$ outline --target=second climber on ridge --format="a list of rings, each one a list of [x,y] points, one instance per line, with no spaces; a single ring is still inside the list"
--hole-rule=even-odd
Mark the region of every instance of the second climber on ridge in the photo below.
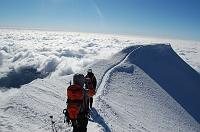
[[[89,103],[89,107],[92,108],[93,100],[93,96],[95,95],[96,91],[96,87],[97,83],[96,78],[94,74],[95,73],[93,73],[91,68],[89,68],[87,72],[87,75],[85,77],[85,85],[87,90],[88,88]]]

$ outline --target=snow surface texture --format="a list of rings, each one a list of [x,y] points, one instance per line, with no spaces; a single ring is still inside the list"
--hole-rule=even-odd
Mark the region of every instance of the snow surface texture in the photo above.
[[[177,73],[176,77],[181,74],[178,72],[190,73],[190,75],[186,74],[178,77],[176,84],[185,89],[176,89],[173,84],[175,82],[169,82],[170,78],[167,80],[171,87],[161,87],[159,80],[152,80],[152,74],[148,75],[148,70],[141,66],[145,66],[156,69],[157,73],[161,72],[160,79],[167,79],[164,74],[168,74],[167,68],[178,67],[181,60],[177,56],[170,47],[169,45],[152,45],[150,46],[137,47],[132,47],[133,52],[121,63],[112,68],[109,72],[107,72],[98,90],[98,94],[95,100],[95,107],[108,123],[109,128],[111,128],[111,131],[148,131],[157,132],[168,131],[172,132],[183,131],[187,132],[188,131],[199,131],[200,129],[199,123],[194,120],[178,103],[185,103],[187,103],[183,101],[188,98],[192,98],[195,103],[194,106],[187,106],[187,109],[193,109],[197,114],[191,113],[198,119],[200,115],[198,114],[200,103],[196,100],[199,100],[200,96],[196,96],[193,98],[192,96],[199,92],[198,86],[200,86],[200,81],[192,78],[188,78],[187,82],[192,82],[197,85],[189,86],[186,88],[184,83],[180,86],[179,82],[184,80],[185,77],[198,75],[198,79],[200,79],[199,73],[193,73],[195,72],[192,68],[188,68],[188,64],[184,63],[183,69],[185,68],[190,71],[186,71],[178,70],[174,73],[169,73],[172,75],[166,77],[173,77],[173,75]],[[160,71],[159,67],[161,67],[166,63],[165,61],[169,64],[164,67],[166,71]],[[183,93],[182,90],[187,90],[190,89],[191,91],[187,93]],[[179,102],[177,103],[172,97],[175,97]],[[179,101],[174,94],[178,94]],[[169,60],[163,60],[166,56]],[[171,88],[171,91],[167,90],[167,88]],[[168,58],[168,54],[172,57]],[[173,63],[169,63],[171,60]],[[151,67],[153,63],[155,65]],[[184,104],[185,106],[190,104]],[[179,96],[185,94],[181,97]]]
[[[163,132],[173,131],[198,132],[200,129],[200,125],[161,87],[148,75],[140,68],[132,62],[142,58],[136,53],[143,50],[146,50],[145,54],[152,52],[152,48],[156,51],[160,49],[168,51],[169,46],[165,45],[156,45],[154,46],[136,46],[126,49],[114,56],[112,60],[101,61],[101,66],[98,61],[94,66],[95,74],[98,76],[99,88],[95,100],[94,108],[92,110],[92,116],[88,125],[88,131],[120,131]],[[56,131],[70,131],[73,129],[63,124],[63,119],[62,110],[64,106],[65,98],[65,91],[67,83],[71,80],[72,76],[71,75],[62,79],[43,79],[34,81],[18,90],[11,96],[7,96],[0,110],[2,114],[0,119],[2,131],[51,131],[51,123],[48,115],[54,115],[56,123]],[[97,73],[104,73],[99,75]]]
[[[131,38],[108,35],[53,32],[20,30],[4,30],[0,32],[0,68],[1,75],[0,84],[3,84],[2,78],[10,81],[13,79],[24,77],[34,81],[28,84],[24,85],[19,89],[10,89],[5,91],[1,88],[4,92],[0,92],[0,131],[15,131],[19,132],[24,131],[51,131],[51,124],[50,115],[54,115],[55,124],[57,131],[71,131],[72,128],[64,124],[62,111],[65,106],[65,91],[72,77],[71,73],[77,72],[81,72],[85,74],[88,67],[92,67],[93,71],[97,77],[99,87],[95,98],[95,102],[88,128],[88,132],[103,131],[127,131],[144,132],[148,131],[153,132],[166,132],[170,131],[199,132],[200,126],[194,118],[198,119],[200,113],[196,113],[199,109],[198,105],[199,96],[196,87],[200,86],[198,80],[200,74],[196,72],[175,54],[169,45],[162,45],[144,46],[148,43],[157,42],[163,42],[166,40],[143,38]],[[165,42],[171,42],[174,50],[189,64],[199,72],[199,66],[200,62],[198,57],[200,49],[199,42],[169,40]],[[166,78],[163,74],[167,73],[166,67],[159,67],[165,65],[170,66],[169,70],[177,73],[176,77],[171,71]],[[158,72],[162,77],[157,79],[155,69],[163,70],[162,68],[166,70]],[[142,43],[142,46],[133,46],[125,49],[118,53],[116,53],[125,47]],[[192,106],[185,100],[187,97],[190,101],[194,101]],[[183,89],[188,90],[189,86],[191,90],[188,92],[179,92]],[[23,80],[19,80],[18,84],[24,84]],[[176,82],[171,82],[171,78],[175,78]],[[161,78],[166,79],[167,83],[163,82]],[[91,64],[94,60],[99,60],[95,63]],[[156,63],[150,62],[150,60],[155,61],[156,57]],[[149,63],[150,69],[146,68]],[[185,79],[190,83],[186,84]],[[3,87],[10,87],[4,84]],[[45,79],[35,79],[45,77]],[[176,66],[177,70],[172,69]],[[174,86],[178,86],[177,90]],[[166,56],[167,58],[163,61]]]

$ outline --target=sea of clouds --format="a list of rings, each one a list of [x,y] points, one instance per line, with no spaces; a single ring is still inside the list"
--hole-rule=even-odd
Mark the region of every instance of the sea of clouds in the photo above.
[[[75,73],[81,70],[93,62],[101,59],[105,59],[118,52],[124,48],[131,45],[141,44],[158,43],[171,43],[173,47],[178,53],[181,57],[187,61],[198,71],[200,71],[200,62],[197,58],[200,54],[200,42],[192,42],[179,40],[159,39],[139,37],[140,36],[134,37],[121,36],[113,35],[99,34],[79,33],[52,31],[27,30],[7,29],[0,29],[0,84],[6,87],[8,83],[17,78],[24,77],[28,78],[29,80],[33,80],[37,78],[41,78],[48,77],[50,78],[64,76]],[[23,80],[19,80],[23,82],[15,82],[24,84]],[[191,49],[187,50],[189,46]],[[7,82],[7,84],[3,83]]]
[[[77,72],[92,62],[99,59],[104,59],[108,57],[133,43],[123,40],[119,40],[112,36],[78,33],[55,32],[51,31],[46,31],[24,30],[14,30],[0,29],[0,66],[1,68],[0,73],[2,78],[12,71],[18,72],[24,69],[35,69],[43,75],[51,77],[55,77],[68,75]]]

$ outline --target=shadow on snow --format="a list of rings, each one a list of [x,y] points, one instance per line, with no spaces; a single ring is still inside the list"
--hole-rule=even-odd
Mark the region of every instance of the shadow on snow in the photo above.
[[[173,50],[170,45],[158,44],[156,45],[151,45],[145,46],[142,48],[138,50],[129,56],[128,61],[138,66],[147,74],[153,79],[179,103],[180,103],[185,110],[187,110],[200,124],[200,88],[200,74],[198,73],[178,56]]]
[[[110,128],[108,126],[105,122],[102,116],[100,116],[95,108],[92,108],[91,113],[92,111],[91,116],[92,119],[89,119],[89,121],[95,122],[99,124],[103,127],[105,132],[111,132]]]
[[[7,90],[11,88],[21,88],[19,87],[25,84],[27,84],[34,80],[38,78],[43,78],[47,76],[48,75],[44,75],[37,71],[37,69],[31,67],[27,67],[22,69],[21,69],[18,71],[13,70],[7,74],[7,76],[0,78],[0,89],[3,90]]]

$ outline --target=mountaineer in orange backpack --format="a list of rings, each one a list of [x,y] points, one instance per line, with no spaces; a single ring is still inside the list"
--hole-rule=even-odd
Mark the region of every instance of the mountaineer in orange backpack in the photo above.
[[[65,114],[65,118],[66,118],[64,121],[66,120],[68,123],[68,125],[71,121],[73,128],[73,132],[86,132],[87,130],[89,108],[88,107],[88,96],[86,90],[82,87],[84,87],[85,79],[83,74],[75,74],[73,77],[73,84],[68,87],[67,90],[67,109],[64,109],[63,113]]]
[[[93,97],[96,93],[96,87],[97,83],[96,78],[94,75],[94,73],[92,73],[92,69],[88,69],[87,75],[85,76],[85,80],[86,88],[88,91],[89,101],[89,105],[91,109],[92,107],[93,101]]]

